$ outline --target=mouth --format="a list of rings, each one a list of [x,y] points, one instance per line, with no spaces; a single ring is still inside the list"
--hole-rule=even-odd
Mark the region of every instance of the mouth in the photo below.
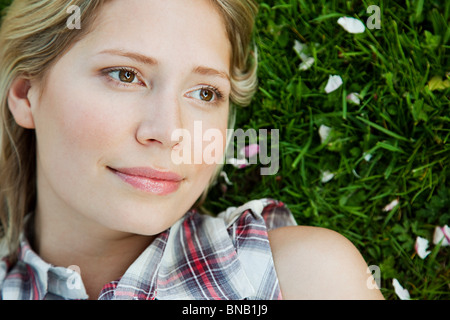
[[[114,168],[108,167],[108,169],[124,182],[141,191],[152,194],[159,195],[167,195],[177,191],[184,179],[176,173],[159,171],[148,167],[130,168]]]

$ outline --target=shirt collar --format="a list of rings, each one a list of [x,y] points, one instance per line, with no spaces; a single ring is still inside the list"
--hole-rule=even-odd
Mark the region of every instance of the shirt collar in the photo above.
[[[80,275],[77,271],[77,266],[63,267],[58,267],[46,262],[33,250],[27,237],[30,233],[27,227],[21,236],[18,254],[18,261],[9,271],[7,266],[3,268],[5,272],[18,274],[11,290],[3,288],[1,298],[8,300],[42,300],[49,297],[58,299],[79,300],[84,300],[89,298]],[[99,299],[155,299],[156,290],[156,276],[169,234],[170,228],[157,236],[149,247],[140,255],[119,280],[106,284],[99,295]],[[29,225],[31,215],[27,215],[25,226]],[[187,215],[194,213],[189,211]]]
[[[72,266],[67,268],[54,266],[44,261],[31,247],[26,237],[22,235],[19,253],[19,262],[25,266],[27,277],[31,282],[29,285],[30,291],[30,300],[42,300],[48,295],[57,296],[63,299],[76,300],[82,300],[89,299],[80,274],[76,270],[76,266]],[[112,295],[114,299],[134,299],[132,298],[152,300],[155,299],[156,291],[156,276],[170,231],[170,229],[157,236],[152,243],[133,263],[119,280],[105,285],[100,294],[98,299],[107,299]],[[16,300],[18,297],[10,296],[6,293],[3,298]]]
[[[33,299],[40,300],[44,299],[47,294],[55,295],[65,299],[75,299],[73,300],[87,299],[88,297],[80,275],[75,270],[75,268],[70,268],[57,267],[50,264],[41,259],[32,249],[26,237],[22,236],[21,244],[19,254],[19,261],[22,261],[26,265],[29,278],[32,282],[31,285],[33,288]]]
[[[106,285],[99,297],[100,300],[104,299],[108,299],[107,291],[113,291],[113,295],[112,299],[119,300],[127,300],[131,299],[144,300],[152,300],[156,299],[157,289],[157,276],[170,232],[170,228],[164,232],[158,235],[146,249],[130,266],[115,286]]]

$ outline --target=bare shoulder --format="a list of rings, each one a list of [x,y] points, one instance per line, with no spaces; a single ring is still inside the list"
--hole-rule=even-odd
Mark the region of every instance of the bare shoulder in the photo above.
[[[280,228],[269,232],[269,239],[283,297],[287,299],[384,299],[378,288],[373,289],[367,284],[372,284],[372,277],[367,265],[360,253],[350,241],[338,233],[327,229],[314,227],[297,226]]]

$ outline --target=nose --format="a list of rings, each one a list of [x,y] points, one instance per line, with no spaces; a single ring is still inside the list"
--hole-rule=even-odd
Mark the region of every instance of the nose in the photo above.
[[[143,145],[157,145],[161,147],[172,149],[181,142],[178,140],[172,140],[172,133],[177,129],[183,128],[182,127],[180,101],[177,95],[168,91],[159,94],[155,93],[148,97],[146,97],[142,105],[142,116],[136,131],[136,140]]]

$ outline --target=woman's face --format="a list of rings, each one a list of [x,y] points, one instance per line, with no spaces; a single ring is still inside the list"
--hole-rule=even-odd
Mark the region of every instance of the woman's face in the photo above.
[[[173,153],[191,144],[192,157],[212,142],[202,142],[198,124],[203,132],[212,128],[219,129],[222,134],[218,146],[225,146],[229,107],[230,83],[229,78],[231,47],[222,18],[208,0],[191,0],[188,4],[181,0],[113,1],[102,8],[92,31],[70,49],[51,69],[45,81],[42,97],[32,107],[38,145],[38,210],[48,208],[85,218],[109,229],[139,234],[154,235],[166,229],[185,214],[207,186],[217,165],[203,162],[174,164]],[[176,173],[182,181],[177,182],[152,179],[142,176],[152,176],[153,170]],[[194,141],[171,140],[172,134],[177,129],[187,130]],[[166,175],[162,179],[173,179]]]

